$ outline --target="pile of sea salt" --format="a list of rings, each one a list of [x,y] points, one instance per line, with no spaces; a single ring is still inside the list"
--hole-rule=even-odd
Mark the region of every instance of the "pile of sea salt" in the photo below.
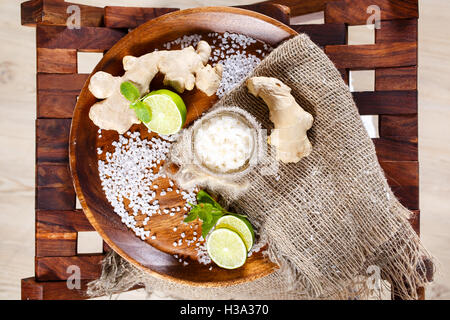
[[[245,35],[226,32],[224,34],[214,33],[208,33],[206,40],[201,34],[186,35],[173,41],[167,43],[163,45],[164,49],[170,50],[174,45],[178,45],[182,48],[190,46],[196,47],[197,43],[201,40],[207,41],[210,45],[212,49],[210,60],[210,65],[215,66],[219,62],[224,66],[221,83],[216,93],[216,95],[220,98],[227,94],[235,87],[241,83],[246,77],[262,61],[259,57],[246,51],[249,46],[258,42],[258,41]],[[258,49],[256,52],[260,57],[263,57],[273,49],[270,46],[264,43],[263,50]]]
[[[190,203],[196,204],[196,190],[180,191],[175,185],[173,181],[169,181],[170,187],[165,190],[160,188],[155,182],[158,178],[167,178],[164,174],[159,173],[157,169],[166,158],[172,141],[154,137],[149,140],[140,138],[140,132],[128,133],[119,136],[119,140],[112,143],[115,148],[114,153],[105,153],[105,161],[99,159],[98,167],[102,187],[108,200],[114,208],[115,213],[121,217],[121,221],[134,231],[143,241],[150,237],[151,231],[137,226],[136,215],[141,214],[151,217],[156,214],[167,214],[171,216],[180,211],[186,212],[190,210]],[[157,197],[157,191],[162,197],[173,190],[181,194],[186,203],[183,208],[179,207],[168,209],[161,209]],[[125,208],[125,198],[130,202]],[[99,148],[98,153],[103,153]],[[146,219],[143,224],[148,224]]]
[[[139,226],[136,218],[140,213],[146,216],[142,224],[146,225],[151,216],[165,214],[172,216],[183,213],[183,218],[190,209],[189,203],[196,204],[196,189],[188,190],[179,190],[173,181],[169,181],[169,188],[163,190],[154,182],[159,178],[167,178],[157,170],[161,164],[167,157],[172,142],[176,140],[176,135],[155,137],[149,140],[140,138],[140,132],[128,132],[124,135],[119,135],[119,140],[112,143],[115,148],[114,153],[105,153],[105,160],[98,160],[98,167],[102,187],[108,200],[125,225],[143,240],[156,240],[156,235],[151,231]],[[219,62],[224,66],[222,81],[216,95],[220,97],[226,94],[239,84],[262,60],[256,56],[246,52],[247,47],[257,41],[247,36],[225,32],[223,35],[216,33],[207,34],[209,38],[213,38],[212,42],[208,39],[213,51],[209,62],[213,65]],[[179,240],[173,243],[174,248],[185,242],[189,245],[194,245],[197,252],[197,261],[208,265],[211,261],[206,250],[205,240],[194,231],[194,237],[190,239],[183,233],[179,233]],[[167,208],[161,209],[156,198],[158,191],[162,197],[172,190],[180,194],[186,202],[184,207]],[[203,39],[201,35],[195,34],[179,38],[162,46],[169,51],[173,45],[179,45],[183,48],[191,45],[195,47],[198,42]],[[264,245],[260,240],[252,248],[248,256],[261,250]],[[184,266],[189,263],[174,255]],[[264,43],[264,51],[270,51],[271,47]],[[264,58],[265,52],[256,52]],[[98,154],[104,153],[102,149],[97,149]],[[125,198],[130,203],[125,207]],[[173,232],[177,232],[177,227],[173,227]],[[101,130],[99,130],[99,138],[101,138]]]

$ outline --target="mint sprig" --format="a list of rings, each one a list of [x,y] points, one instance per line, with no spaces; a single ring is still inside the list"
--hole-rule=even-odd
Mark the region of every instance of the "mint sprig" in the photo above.
[[[150,107],[140,98],[140,93],[136,86],[129,81],[124,81],[126,82],[121,83],[120,88],[121,93],[127,100],[131,102],[130,106],[135,112],[138,119],[143,122],[147,123],[151,121],[151,115],[152,115]]]
[[[206,192],[204,190],[200,190],[197,195],[197,205],[190,204],[192,207],[188,215],[184,220],[184,222],[189,222],[193,221],[198,218],[202,221],[202,235],[204,239],[210,231],[216,224],[220,217],[229,214],[242,217],[246,217],[246,216],[233,213],[227,211],[218,203]]]
[[[136,101],[130,105],[130,108],[134,109],[137,117],[139,120],[145,123],[147,123],[151,121],[151,110],[149,106],[145,103],[141,101]]]
[[[128,81],[124,81],[126,82],[121,83],[120,87],[120,91],[123,96],[129,101],[133,103],[134,102],[140,98],[140,93],[138,89],[132,83]]]

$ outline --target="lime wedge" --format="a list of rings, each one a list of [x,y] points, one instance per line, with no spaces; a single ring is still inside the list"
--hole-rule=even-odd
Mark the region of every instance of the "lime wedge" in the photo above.
[[[241,237],[235,232],[226,228],[222,228],[220,229],[215,229],[209,236],[206,243],[207,251],[212,261],[213,261],[220,267],[227,269],[235,269],[241,267],[245,263],[247,256],[247,249]]]
[[[152,117],[150,121],[144,124],[152,131],[164,135],[168,135],[177,133],[185,123],[187,110],[182,98],[177,94],[169,90],[163,89],[151,92],[143,98],[143,102],[150,106]]]
[[[230,215],[225,215],[218,220],[215,228],[218,229],[223,228],[227,228],[239,234],[246,246],[248,252],[253,245],[254,241],[254,232],[252,227],[247,218]]]

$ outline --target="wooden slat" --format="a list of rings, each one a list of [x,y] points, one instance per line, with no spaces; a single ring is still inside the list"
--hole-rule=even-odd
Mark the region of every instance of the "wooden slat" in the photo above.
[[[80,280],[95,279],[101,275],[101,261],[105,256],[102,254],[95,254],[89,255],[81,254],[79,255],[64,257],[35,257],[35,276],[39,281],[58,280],[68,280],[66,279],[74,273],[68,273],[67,270],[69,266],[76,266],[80,268]]]
[[[338,70],[341,74],[342,77],[344,81],[348,86],[349,82],[349,69],[338,69]]]
[[[37,48],[37,72],[44,73],[77,73],[77,51],[74,49],[57,49]]]
[[[282,4],[290,8],[291,12],[291,16],[298,16],[302,15],[321,11],[325,11],[325,4],[328,2],[332,2],[337,0],[309,0],[305,1],[293,0],[273,0],[269,2]]]
[[[402,20],[398,20],[382,21],[379,29],[375,29],[375,43],[400,42],[417,42],[418,30],[418,26],[417,19],[406,19]]]
[[[61,164],[50,164],[52,165],[40,164],[38,162],[36,170],[36,183],[38,187],[47,188],[64,188],[72,184],[72,180],[70,172],[69,165],[65,163]]]
[[[85,293],[87,288],[87,284],[92,280],[81,280],[81,289],[68,289],[66,281],[55,281],[41,282],[37,281],[34,277],[21,280],[21,300],[75,300],[86,299],[88,298]]]
[[[389,186],[419,186],[419,163],[416,161],[380,161],[380,164],[385,173]]]
[[[89,75],[90,74],[45,74],[37,73],[37,89],[39,94],[44,93],[49,93],[65,95],[78,95]]]
[[[77,249],[77,233],[41,233],[37,232],[35,242],[35,256],[38,257],[67,256],[71,256],[76,255]]]
[[[49,210],[71,210],[75,209],[76,201],[75,191],[73,185],[68,164],[64,163],[46,164],[38,163],[36,170],[36,209]],[[59,154],[62,151],[55,149]]]
[[[35,281],[34,277],[30,278],[27,278],[21,279],[21,300],[43,300],[43,289],[42,285],[41,285]]]
[[[75,194],[68,166],[68,143],[71,119],[39,119],[36,123],[36,159],[37,163],[36,172],[36,209],[53,210],[71,210],[75,208]]]
[[[326,23],[346,23],[352,25],[361,25],[366,23],[372,12],[367,13],[367,8],[372,5],[377,5],[380,9],[382,20],[388,20],[414,18],[418,18],[418,0],[349,0],[343,0],[341,1],[327,1],[325,8],[325,19]]]
[[[410,218],[409,217],[409,221],[415,232],[419,235],[420,235],[420,210],[411,210],[412,214]]]
[[[134,28],[150,20],[162,15],[179,10],[180,9],[174,8],[150,8],[134,7],[112,6],[106,6],[104,18],[105,26],[111,28]]]
[[[68,6],[75,5],[80,8],[80,22],[81,26],[89,26],[94,27],[103,25],[103,8],[67,2],[60,0],[33,0],[24,2],[21,5],[21,25],[34,26],[38,23],[66,26],[67,20],[71,14],[67,12]]]
[[[416,161],[380,161],[380,164],[383,169],[389,184],[394,194],[404,206],[411,210],[418,210],[419,208],[419,163]],[[416,232],[419,232],[419,220],[418,211],[417,211],[416,216],[412,216],[411,223]]]
[[[66,281],[38,281],[34,277],[21,279],[21,300],[77,300],[86,299],[91,298],[86,295],[87,284],[92,281],[91,279],[81,280],[80,283],[80,289],[69,289]],[[135,286],[126,291],[137,290],[143,286]]]
[[[40,233],[69,233],[73,232],[96,231],[89,222],[84,214],[82,210],[58,211],[40,210],[36,210],[36,231]]]
[[[356,70],[361,69],[370,69],[386,67],[394,67],[413,66],[417,64],[417,44],[413,42],[396,42],[394,43],[385,43],[365,45],[334,45],[325,47],[325,52],[338,68],[348,68]]]
[[[47,210],[75,210],[75,193],[72,185],[65,188],[48,188],[36,187],[36,209]]]
[[[63,119],[72,117],[73,111],[76,104],[77,99],[77,95],[58,95],[54,94],[40,93],[37,98],[37,118],[59,118]]]
[[[112,249],[104,240],[103,242],[103,253],[107,253],[111,251]]]
[[[313,24],[309,25],[290,25],[291,28],[300,33],[306,33],[310,37],[312,41],[316,43],[318,46],[323,47],[327,45],[341,45],[346,43],[346,36],[347,30],[345,24]]]
[[[399,200],[402,205],[411,210],[419,209],[419,187],[417,186],[393,186],[391,188],[394,194]]]
[[[27,26],[35,26],[37,22],[41,22],[43,13],[42,14],[43,8],[43,0],[33,0],[29,1],[23,2],[21,4],[21,24]]]
[[[417,114],[412,114],[410,115],[379,115],[379,133],[380,137],[399,136],[418,137],[418,118]]]
[[[383,68],[375,70],[375,91],[401,90],[417,90],[417,66],[411,66],[413,67],[389,68]]]
[[[75,49],[83,51],[102,52],[109,49],[119,40],[128,33],[126,30],[97,27],[83,27],[79,29],[69,29],[64,26],[52,26],[37,24],[36,39],[38,49],[39,48],[50,48]]]
[[[41,164],[63,163],[67,164],[68,160],[68,148],[71,119],[38,119],[36,122],[36,161]]]
[[[418,161],[418,146],[417,137],[385,137],[383,138],[378,138],[372,139],[375,145],[377,156],[380,161]]]
[[[285,24],[289,25],[290,19],[290,15],[291,11],[289,7],[279,3],[263,2],[247,5],[240,5],[236,7],[253,11],[266,15],[275,19]]]
[[[377,91],[375,92],[353,92],[353,97],[361,115],[393,114],[417,114],[417,91]]]
[[[37,76],[37,118],[71,118],[76,102],[77,97],[85,82],[89,76],[88,74],[45,74],[39,73]]]

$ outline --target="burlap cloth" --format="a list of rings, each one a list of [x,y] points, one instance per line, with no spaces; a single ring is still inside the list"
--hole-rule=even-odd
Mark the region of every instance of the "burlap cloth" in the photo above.
[[[268,76],[277,78],[292,88],[292,94],[303,108],[314,116],[314,124],[308,135],[314,147],[311,155],[297,163],[278,165],[279,180],[270,175],[252,173],[250,177],[250,188],[232,204],[238,212],[247,214],[258,230],[258,234],[269,243],[268,256],[280,265],[280,269],[269,275],[252,282],[227,287],[215,288],[192,287],[155,278],[131,265],[116,254],[109,255],[104,262],[102,277],[89,285],[89,295],[100,295],[121,292],[137,284],[144,284],[148,292],[156,291],[178,298],[205,299],[289,299],[366,298],[371,291],[368,270],[374,266],[380,268],[382,277],[396,284],[396,294],[405,299],[417,298],[416,289],[425,285],[423,258],[431,259],[408,221],[411,213],[399,203],[390,189],[377,159],[374,146],[363,125],[349,89],[331,61],[307,36],[302,34],[280,45],[254,70],[252,76]],[[222,99],[215,107],[238,106],[249,112],[267,129],[273,128],[267,108],[263,102],[249,94],[244,83]],[[233,196],[225,192],[224,197]]]

